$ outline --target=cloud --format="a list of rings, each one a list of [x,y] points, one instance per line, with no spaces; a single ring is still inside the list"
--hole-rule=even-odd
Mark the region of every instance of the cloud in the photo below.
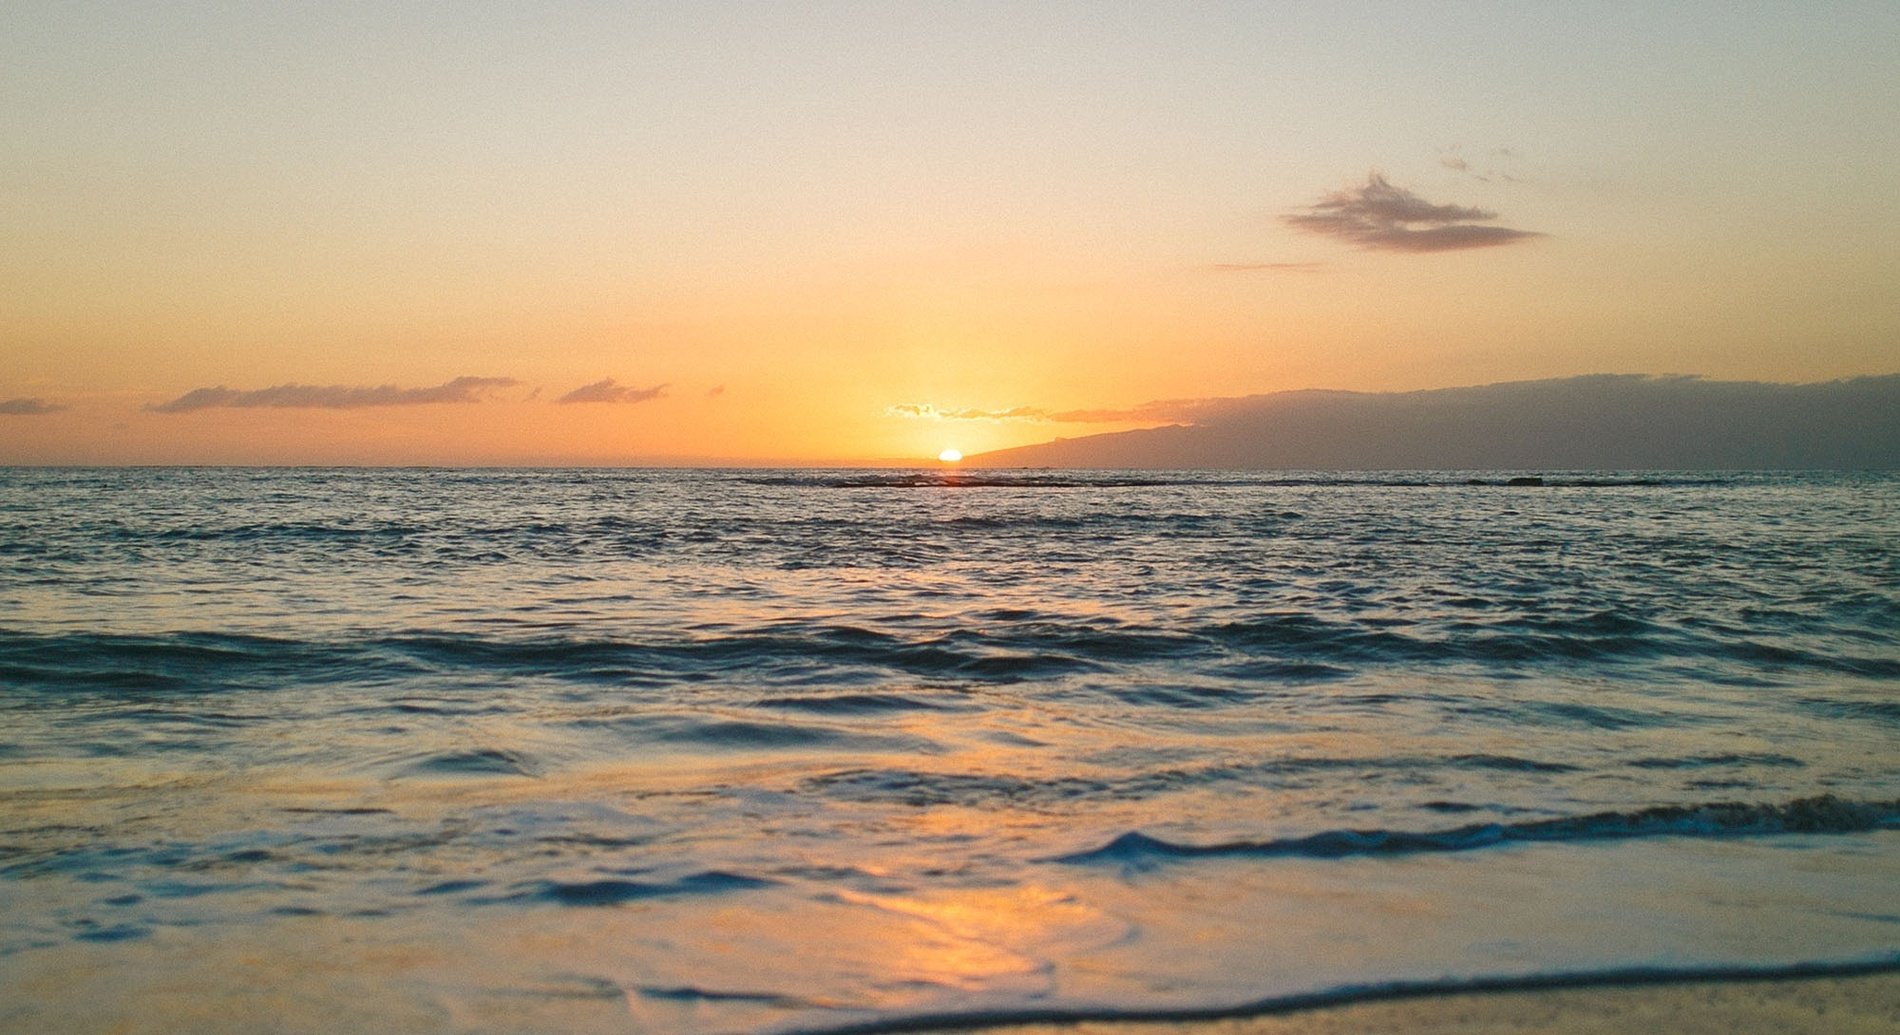
[[[1283,221],[1299,230],[1339,238],[1371,249],[1406,252],[1433,252],[1497,246],[1542,236],[1536,232],[1484,224],[1497,219],[1497,213],[1478,208],[1430,202],[1405,189],[1395,186],[1375,170],[1362,187],[1330,193],[1303,211],[1282,216]]]
[[[722,396],[726,392],[726,387],[723,383],[714,386],[707,390],[706,395],[709,398],[714,398]]]
[[[256,390],[238,390],[222,386],[195,389],[169,402],[147,407],[153,411],[163,413],[182,413],[217,408],[298,408],[343,409],[447,403],[468,403],[482,401],[492,389],[515,386],[521,383],[513,378],[463,376],[433,387],[402,388],[391,385],[363,386],[284,384]]]
[[[562,404],[589,403],[640,403],[663,397],[669,385],[661,384],[645,389],[620,385],[612,378],[606,378],[576,389],[558,398],[556,402]]]
[[[25,416],[42,415],[64,410],[64,406],[35,397],[21,397],[0,401],[0,415]]]
[[[989,410],[973,408],[941,409],[931,404],[917,404],[908,403],[894,405],[887,408],[885,415],[911,419],[966,421],[1047,421],[1053,419],[1049,412],[1041,408],[1022,406],[998,410]]]
[[[947,421],[1031,422],[1052,423],[1118,423],[1195,420],[1201,407],[1224,400],[1162,400],[1143,404],[1134,408],[1055,411],[1040,407],[1021,406],[1004,409],[981,409],[975,408],[941,409],[931,404],[898,404],[887,408],[886,415],[908,419]]]
[[[1510,183],[1523,183],[1522,179],[1498,167],[1495,160],[1512,161],[1517,157],[1515,152],[1508,148],[1494,148],[1486,156],[1489,160],[1484,167],[1475,166],[1460,153],[1461,148],[1454,146],[1441,152],[1438,161],[1443,168],[1460,173],[1478,181],[1488,183],[1498,180]]]
[[[1468,175],[1483,182],[1489,182],[1489,177],[1474,171],[1465,159],[1455,154],[1440,156],[1439,164],[1445,168]]]

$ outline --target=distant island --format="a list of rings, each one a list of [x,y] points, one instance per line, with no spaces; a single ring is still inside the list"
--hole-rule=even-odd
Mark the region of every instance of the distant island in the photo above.
[[[1900,469],[1900,373],[1807,384],[1722,381],[1686,376],[1596,375],[1395,393],[1306,390],[1179,403],[1181,424],[1067,439],[967,456],[964,467],[1415,470],[1638,469],[1673,470],[1764,469]]]

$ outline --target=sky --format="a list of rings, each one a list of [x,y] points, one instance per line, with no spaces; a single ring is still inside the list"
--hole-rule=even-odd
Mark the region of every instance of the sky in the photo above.
[[[1129,3],[10,3],[0,38],[0,463],[902,463],[1160,423],[1152,403],[1318,388],[1391,392],[1610,372],[1802,383],[1900,371],[1900,73],[1900,3]]]

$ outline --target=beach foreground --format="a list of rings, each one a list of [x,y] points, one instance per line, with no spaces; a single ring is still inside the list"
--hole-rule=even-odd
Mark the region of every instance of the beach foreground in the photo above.
[[[833,1035],[1064,1018],[1205,1018],[1450,990],[1600,986],[1643,976],[1787,978],[1900,970],[1900,661],[1890,649],[1900,631],[1900,479],[1890,475],[1541,472],[1542,486],[1506,488],[1494,472],[1381,473],[10,469],[0,483],[0,1032],[454,1032],[458,1035]],[[1415,1031],[1434,1008],[1418,998],[1382,1012]]]
[[[1553,1035],[1618,1035],[1665,1032],[1675,1035],[1853,1035],[1900,1031],[1900,973],[1861,976],[1742,981],[1714,981],[1430,995],[1218,1020],[1015,1025],[987,1030],[990,1035],[1521,1035],[1532,1032]]]

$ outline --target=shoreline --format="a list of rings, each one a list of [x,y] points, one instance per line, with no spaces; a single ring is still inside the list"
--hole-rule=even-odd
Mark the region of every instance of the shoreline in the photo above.
[[[1879,1035],[1900,1029],[1900,960],[1826,968],[1798,967],[1764,971],[1666,973],[1651,971],[1352,990],[1286,997],[1248,1007],[1217,1011],[1167,1011],[1125,1016],[942,1018],[838,1029],[828,1034],[881,1032],[940,1033],[981,1031],[987,1035],[1527,1035],[1544,1032],[1553,1035],[1747,1035],[1754,1032],[1802,1035]]]

